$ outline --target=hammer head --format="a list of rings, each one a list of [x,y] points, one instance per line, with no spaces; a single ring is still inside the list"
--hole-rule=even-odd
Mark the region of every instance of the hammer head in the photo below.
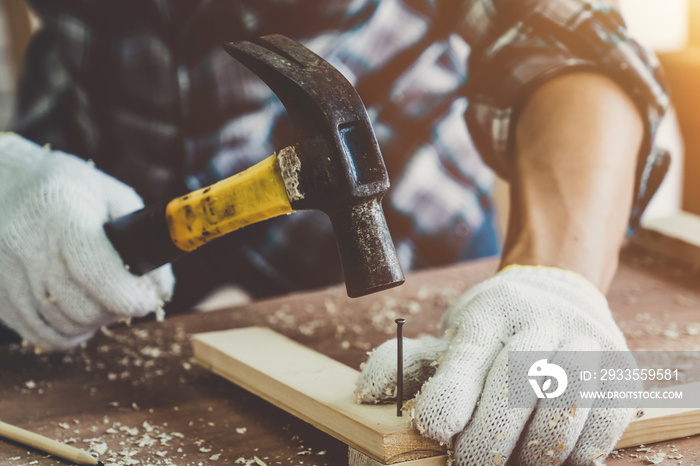
[[[348,296],[356,297],[400,285],[405,281],[386,223],[380,201],[389,186],[388,175],[364,105],[354,88],[337,69],[297,42],[280,35],[269,35],[256,40],[225,44],[225,50],[261,78],[281,100],[289,115],[297,143],[277,154],[293,209],[317,209],[326,213],[331,220],[341,258]]]

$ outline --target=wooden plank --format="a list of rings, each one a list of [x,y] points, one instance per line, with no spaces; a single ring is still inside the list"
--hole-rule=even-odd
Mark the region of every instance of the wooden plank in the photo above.
[[[616,445],[616,449],[624,448],[691,436],[700,433],[700,409],[682,408],[646,408],[641,418],[632,421]],[[697,382],[673,387],[674,390],[682,389],[684,393],[684,398],[696,400],[700,400],[700,383]]]
[[[357,450],[352,447],[348,447],[348,466],[387,466],[386,464],[377,461]],[[447,462],[447,455],[440,455],[431,457],[408,461],[395,464],[394,466],[446,466]]]
[[[395,405],[356,405],[352,391],[359,372],[351,368],[269,329],[257,327],[237,329],[196,334],[192,338],[195,359],[207,368],[349,445],[361,454],[350,453],[351,466],[386,465],[400,463],[406,466],[442,466],[446,462],[445,449],[436,443],[424,438],[408,424],[408,418],[395,416]],[[700,434],[700,409],[645,409],[644,415],[631,423],[616,446],[622,448]],[[700,399],[700,382],[671,387],[675,390],[683,389],[685,399]]]
[[[363,405],[355,403],[353,389],[358,372],[349,367],[266,328],[252,327],[242,329],[196,334],[192,339],[195,360],[207,368],[373,458],[386,464],[390,464],[443,454],[446,450],[436,442],[426,439],[410,426],[408,416],[397,417],[395,405]]]
[[[651,220],[643,222],[643,228],[632,236],[632,242],[649,250],[657,252],[694,267],[700,268],[700,216],[685,212],[682,212],[671,217]]]

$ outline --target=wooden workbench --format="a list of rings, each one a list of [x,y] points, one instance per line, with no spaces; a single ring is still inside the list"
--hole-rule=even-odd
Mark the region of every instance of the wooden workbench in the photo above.
[[[435,331],[438,318],[447,305],[468,287],[491,275],[497,263],[494,259],[411,275],[403,287],[353,301],[345,297],[343,288],[334,288],[320,292],[296,294],[225,310],[177,316],[160,323],[145,322],[99,334],[84,347],[60,354],[38,355],[17,345],[0,347],[0,419],[95,452],[108,464],[193,465],[221,464],[334,466],[347,464],[346,446],[192,363],[188,335],[198,332],[254,325],[267,326],[353,367],[358,367],[370,349],[393,335],[395,317],[407,317],[406,336]],[[608,298],[631,349],[700,350],[700,273],[629,248],[625,253]],[[0,442],[0,465],[68,464],[7,442]],[[653,450],[683,456],[683,464],[700,464],[700,436],[652,446]],[[652,452],[627,450],[607,462],[612,465],[649,464],[641,459]],[[679,460],[667,460],[662,464],[677,464]]]

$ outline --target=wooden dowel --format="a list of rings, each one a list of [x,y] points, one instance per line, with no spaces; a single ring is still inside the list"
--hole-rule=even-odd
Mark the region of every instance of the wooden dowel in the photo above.
[[[65,444],[57,441],[26,430],[0,421],[0,436],[32,448],[37,449],[80,465],[102,466],[104,464],[93,457],[85,451]]]

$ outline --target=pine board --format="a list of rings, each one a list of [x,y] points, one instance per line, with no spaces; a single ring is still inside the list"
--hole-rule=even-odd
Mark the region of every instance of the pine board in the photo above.
[[[443,454],[445,449],[436,443],[425,438],[408,425],[409,417],[397,417],[395,405],[362,405],[356,403],[352,392],[358,372],[349,367],[266,328],[251,327],[242,329],[195,334],[192,338],[195,359],[205,367],[347,444],[380,462],[391,464]]]
[[[632,242],[646,249],[657,252],[695,268],[700,268],[700,216],[685,212],[682,212],[670,217],[643,222],[642,227],[632,238]]]
[[[245,328],[195,334],[192,338],[195,359],[205,367],[347,444],[350,448],[350,466],[402,464],[409,466],[441,466],[446,461],[445,448],[423,437],[408,424],[408,417],[396,417],[394,405],[363,405],[355,403],[352,391],[359,372],[351,368],[267,328],[249,327]],[[700,409],[646,409],[644,416],[632,422],[616,446],[621,448],[700,434]],[[685,396],[700,400],[700,383],[684,384]]]

